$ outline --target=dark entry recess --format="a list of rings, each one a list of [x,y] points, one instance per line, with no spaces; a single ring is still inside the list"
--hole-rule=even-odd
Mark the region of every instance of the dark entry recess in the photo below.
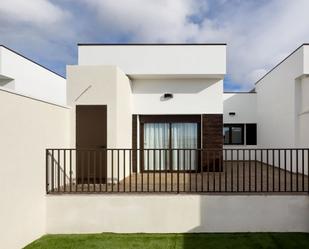
[[[76,158],[76,166],[77,182],[82,183],[86,182],[105,183],[107,176],[107,157],[106,153],[107,143],[107,105],[76,105],[76,145],[77,151]]]
[[[251,124],[246,124],[246,144],[249,145],[257,145],[257,124],[253,123]]]

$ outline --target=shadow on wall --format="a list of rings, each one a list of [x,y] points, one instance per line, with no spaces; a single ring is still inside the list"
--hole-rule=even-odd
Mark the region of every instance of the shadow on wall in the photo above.
[[[6,77],[4,77],[0,75],[0,87],[2,87],[13,90],[14,88],[14,84],[15,86],[14,80]]]
[[[308,218],[309,200],[307,195],[281,195],[218,195],[200,195],[200,222],[199,226],[193,228],[183,235],[183,249],[189,249],[206,248],[207,243],[207,238],[197,240],[197,235],[192,235],[192,233],[228,233],[247,232],[251,233],[258,232],[303,232],[308,233],[309,229]],[[209,244],[210,248],[215,245]],[[206,243],[200,243],[204,241]]]
[[[219,236],[215,234],[206,237],[198,233],[220,233],[239,232],[239,228],[238,224],[241,223],[242,218],[243,214],[243,210],[237,209],[238,204],[233,200],[229,200],[229,196],[224,195],[220,196],[214,196],[201,195],[199,198],[199,219],[200,225],[193,228],[183,235],[183,239],[182,246],[183,249],[197,249],[212,248],[214,245],[213,237]],[[255,208],[248,206],[244,208],[247,209]],[[229,214],[227,214],[227,210],[229,210]],[[224,240],[220,242],[224,244]],[[218,238],[221,240],[223,238]]]
[[[200,235],[197,233],[213,232],[217,232],[211,227],[207,227],[209,223],[215,222],[220,223],[220,215],[218,215],[218,217],[211,216],[211,211],[209,214],[208,210],[214,207],[211,207],[212,201],[205,201],[209,198],[203,198],[203,196],[199,196],[199,226],[197,226],[193,228],[183,235],[182,244],[182,248],[185,249],[198,249],[211,248],[211,244],[208,245],[206,238],[198,238]],[[220,212],[220,206],[217,211]]]
[[[151,79],[139,79],[137,80],[133,80],[132,84],[133,94],[159,94],[163,93],[188,94],[198,93],[203,91],[208,88],[217,83],[221,79],[163,79],[159,80]]]

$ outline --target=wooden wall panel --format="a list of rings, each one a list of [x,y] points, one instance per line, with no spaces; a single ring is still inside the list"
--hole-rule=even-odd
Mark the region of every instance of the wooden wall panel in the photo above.
[[[223,153],[222,149],[223,149],[223,114],[202,114],[202,148],[206,150],[202,154],[202,165],[204,171],[222,171]]]
[[[138,120],[138,116],[136,115],[132,115],[132,150],[133,148],[132,157],[132,162],[133,168],[132,166],[133,172],[137,172],[137,140],[138,126],[137,122]]]

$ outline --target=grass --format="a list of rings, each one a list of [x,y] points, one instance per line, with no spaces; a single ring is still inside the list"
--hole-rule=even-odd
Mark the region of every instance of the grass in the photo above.
[[[247,248],[258,249],[302,249],[309,248],[309,234],[303,233],[245,233],[215,234],[117,234],[105,233],[103,234],[71,235],[47,235],[25,247],[25,249],[111,249],[195,249],[227,249],[231,248],[243,249]]]

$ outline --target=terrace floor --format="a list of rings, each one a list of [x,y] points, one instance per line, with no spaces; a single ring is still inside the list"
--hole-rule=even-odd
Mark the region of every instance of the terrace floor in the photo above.
[[[308,176],[300,173],[294,173],[258,162],[234,162],[224,161],[223,172],[176,172],[170,173],[165,171],[153,173],[149,172],[141,173],[133,173],[122,180],[113,184],[72,184],[72,186],[61,187],[59,192],[149,192],[172,192],[176,193],[207,192],[301,192],[308,193],[309,189],[308,184]],[[58,193],[57,188],[53,192]]]

